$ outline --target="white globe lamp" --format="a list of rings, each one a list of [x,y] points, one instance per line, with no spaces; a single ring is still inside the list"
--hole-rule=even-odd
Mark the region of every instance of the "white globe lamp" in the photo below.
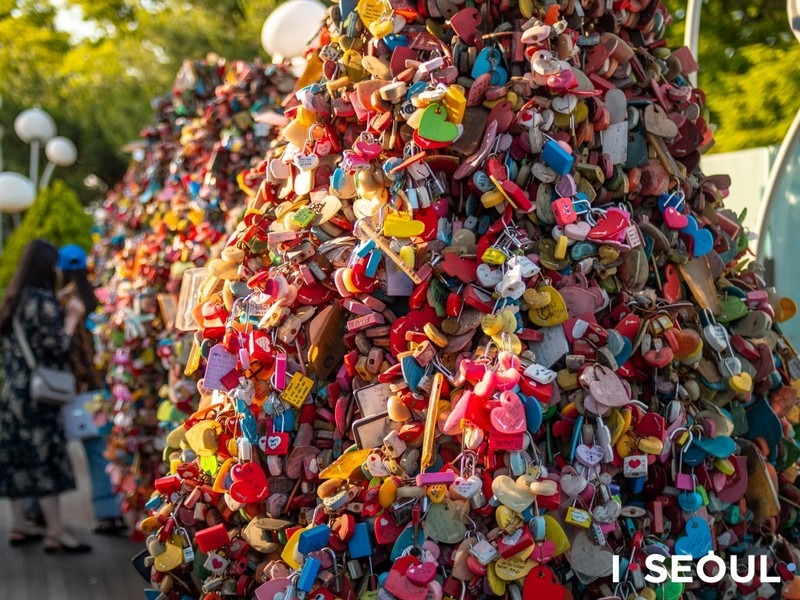
[[[273,57],[276,62],[297,57],[303,52],[309,39],[319,30],[322,20],[327,12],[327,8],[317,0],[289,0],[276,8],[265,21],[261,33],[261,40],[264,50]]]
[[[33,203],[36,193],[35,187],[32,181],[23,175],[13,172],[4,172],[0,174],[0,211],[7,213],[18,213],[28,209]]]

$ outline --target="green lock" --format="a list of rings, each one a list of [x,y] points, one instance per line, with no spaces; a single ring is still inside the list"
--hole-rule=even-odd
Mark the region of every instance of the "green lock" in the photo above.
[[[302,207],[292,216],[291,221],[295,226],[302,228],[308,227],[318,215],[316,213],[307,207]]]
[[[708,494],[705,488],[701,485],[697,485],[694,491],[701,496],[702,500],[702,506],[708,506],[709,501]]]

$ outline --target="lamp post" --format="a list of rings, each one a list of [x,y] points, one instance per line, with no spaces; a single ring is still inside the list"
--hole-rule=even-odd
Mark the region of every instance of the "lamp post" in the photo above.
[[[20,214],[32,205],[36,195],[36,190],[46,188],[56,166],[71,166],[77,158],[77,150],[70,140],[62,136],[56,136],[57,131],[55,122],[49,114],[40,108],[35,107],[24,110],[14,120],[14,130],[19,138],[30,145],[29,177],[13,172],[3,172],[2,145],[0,144],[0,254],[3,246],[3,215],[7,212],[13,214],[14,228],[19,224]],[[48,161],[40,182],[39,178],[39,154],[43,145]],[[4,133],[4,128],[0,126],[0,143]]]
[[[39,153],[41,145],[46,143],[56,136],[56,125],[51,116],[40,108],[30,108],[19,114],[14,122],[14,129],[20,139],[31,146],[30,163],[30,178],[35,187],[38,181],[38,169]]]

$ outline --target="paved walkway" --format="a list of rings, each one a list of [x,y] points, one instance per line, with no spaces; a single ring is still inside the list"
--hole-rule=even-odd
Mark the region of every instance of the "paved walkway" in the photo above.
[[[78,490],[63,496],[63,512],[67,526],[83,541],[94,546],[94,553],[80,556],[52,556],[44,554],[40,543],[20,548],[12,548],[6,544],[10,528],[10,507],[7,501],[0,499],[0,600],[143,600],[146,583],[131,565],[131,558],[145,547],[142,543],[134,543],[126,537],[96,536],[91,531],[93,521],[89,499],[88,471],[81,444],[72,442],[69,449],[78,482]]]

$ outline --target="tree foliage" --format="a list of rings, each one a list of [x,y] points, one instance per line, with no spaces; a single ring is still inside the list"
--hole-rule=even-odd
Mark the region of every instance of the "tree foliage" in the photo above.
[[[713,123],[718,126],[714,151],[731,151],[752,147],[780,143],[800,106],[800,45],[791,32],[786,11],[786,0],[705,0],[702,5],[698,58],[699,67],[698,84],[705,92]],[[671,47],[683,46],[686,0],[666,0],[674,21],[668,30]]]
[[[38,238],[47,240],[59,247],[68,244],[77,244],[89,251],[92,246],[91,228],[93,223],[92,216],[86,213],[76,193],[61,180],[57,180],[48,188],[40,192],[32,207],[27,211],[21,223],[9,237],[0,257],[0,287],[5,287],[16,269],[23,249],[32,240]]]
[[[127,159],[120,147],[138,137],[139,128],[151,120],[150,100],[168,92],[183,59],[202,57],[211,51],[225,57],[250,60],[263,54],[258,36],[264,19],[280,0],[0,0],[0,94],[4,97],[0,120],[6,131],[3,146],[6,168],[26,172],[29,149],[13,135],[12,120],[22,109],[38,104],[55,116],[60,132],[74,140],[80,153],[77,166],[57,172],[88,202],[94,193],[82,185],[83,178],[91,172],[111,185],[123,175]],[[703,5],[699,62],[701,66],[699,84],[706,90],[713,122],[720,126],[715,151],[736,149],[779,142],[800,104],[800,47],[791,34],[785,12],[785,0],[706,0]],[[667,31],[672,46],[682,45],[686,0],[665,0],[675,18]],[[80,37],[58,28],[66,11],[80,11],[89,26]]]

